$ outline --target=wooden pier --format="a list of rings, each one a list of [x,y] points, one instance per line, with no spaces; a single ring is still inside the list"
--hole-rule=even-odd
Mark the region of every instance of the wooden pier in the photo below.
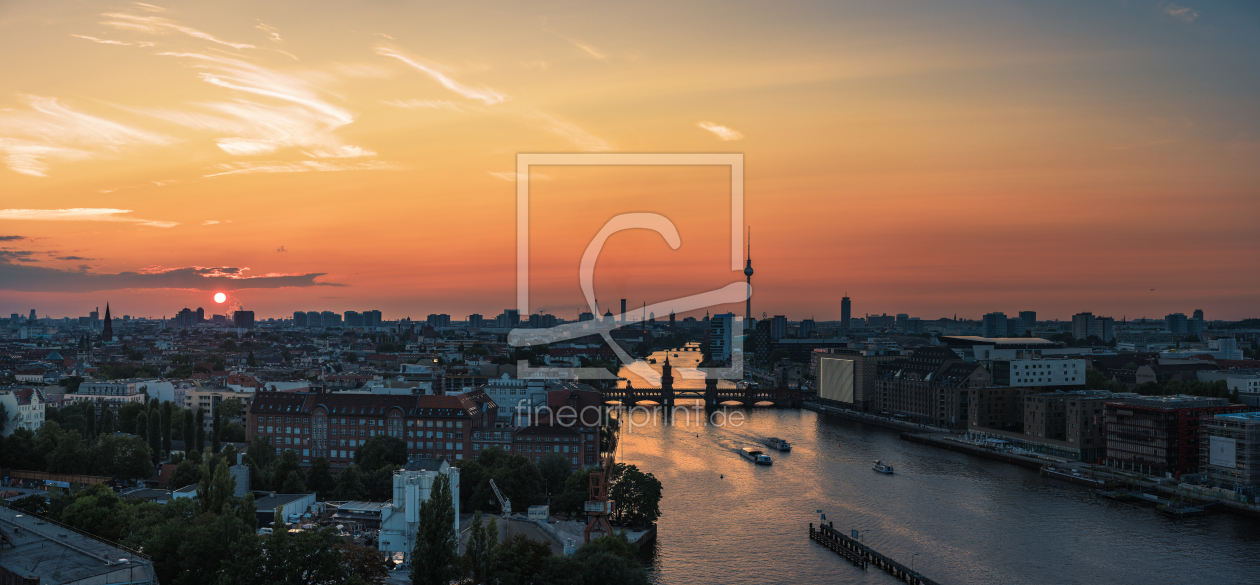
[[[817,530],[811,522],[809,528],[810,538],[828,548],[864,570],[870,565],[878,567],[899,580],[911,585],[940,585],[937,582],[921,575],[902,564],[866,546],[855,539],[834,529],[833,524],[821,525]]]

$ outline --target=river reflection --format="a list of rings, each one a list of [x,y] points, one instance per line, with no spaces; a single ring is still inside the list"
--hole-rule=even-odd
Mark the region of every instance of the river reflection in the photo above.
[[[818,522],[820,508],[839,530],[865,530],[862,539],[873,548],[907,564],[914,562],[923,574],[942,583],[1061,584],[1260,583],[1260,522],[1216,512],[1198,518],[1170,519],[1149,510],[1098,499],[1084,488],[1041,477],[1034,471],[900,440],[894,431],[802,410],[733,409],[743,415],[742,425],[713,426],[700,410],[690,417],[675,415],[673,425],[662,425],[658,414],[647,425],[624,427],[619,459],[656,475],[666,490],[652,562],[655,580],[661,584],[728,583],[897,583],[874,567],[864,572],[807,539],[807,523]],[[768,436],[782,437],[795,444],[792,453],[771,452],[775,465],[762,468],[740,458],[735,452]],[[895,466],[895,476],[878,475],[870,468],[876,458]]]

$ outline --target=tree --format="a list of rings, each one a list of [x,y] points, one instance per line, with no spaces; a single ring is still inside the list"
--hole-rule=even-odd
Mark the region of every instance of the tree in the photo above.
[[[88,451],[78,431],[73,430],[65,432],[59,439],[56,446],[47,458],[47,470],[52,473],[84,474],[87,470],[86,466],[88,459]]]
[[[363,475],[361,471],[357,465],[352,465],[338,473],[332,496],[333,500],[349,501],[362,499],[366,491]]]
[[[307,493],[307,488],[303,481],[301,471],[294,470],[289,472],[278,492],[285,494],[303,494]]]
[[[311,462],[307,475],[306,482],[306,487],[311,491],[316,492],[321,500],[331,495],[336,486],[333,478],[330,472],[330,465],[327,459],[323,457],[315,457]]]
[[[482,513],[478,510],[474,515],[463,561],[465,577],[475,584],[487,583],[494,566],[494,555],[498,542],[498,531],[496,522],[492,516],[487,524],[483,526]]]
[[[181,410],[182,415],[181,430],[181,440],[184,444],[184,451],[186,452],[194,450],[193,438],[194,428],[194,412],[191,410]]]
[[[256,367],[257,363],[256,359],[252,350],[248,352],[246,363],[248,367]]]
[[[148,427],[147,437],[153,463],[157,465],[161,459],[162,452],[161,447],[161,417],[159,409],[155,408],[149,412],[147,417]]]
[[[89,403],[82,403],[79,409],[83,411],[85,421],[84,432],[85,439],[89,442],[95,439],[98,434],[97,427],[97,409],[95,404]]]
[[[200,466],[191,460],[185,459],[178,464],[169,483],[169,487],[173,490],[177,490],[187,486],[200,483],[202,477]]]
[[[7,409],[4,404],[0,404],[0,435],[2,435],[7,427],[9,419],[9,414],[7,413]]]
[[[582,564],[585,582],[603,585],[648,585],[649,581],[647,573],[636,560],[637,552],[636,547],[630,543],[623,534],[604,536],[593,540],[579,549],[573,556],[574,560]]]
[[[544,500],[543,479],[534,463],[522,456],[514,455],[507,457],[490,472],[490,477],[513,505],[514,511],[521,512],[527,511],[528,507]],[[492,492],[487,478],[483,491],[479,485],[478,494],[486,495],[486,500]]]
[[[148,427],[149,429],[148,420],[148,414],[142,412],[135,416],[135,435],[136,435],[147,441]]]
[[[200,469],[202,476],[198,484],[197,499],[203,513],[222,514],[224,504],[234,495],[236,478],[231,474],[226,461],[220,460],[212,471],[209,466],[209,458]]]
[[[351,576],[356,577],[364,583],[372,585],[378,585],[386,583],[389,579],[389,575],[385,557],[375,548],[359,546],[349,543],[341,543],[341,551],[342,562]]]
[[[9,504],[10,508],[17,512],[41,516],[45,516],[49,513],[47,497],[39,494],[31,494],[14,501]]]
[[[549,453],[543,457],[538,465],[538,469],[544,481],[544,486],[548,494],[555,495],[561,493],[564,489],[566,481],[571,472],[571,466],[568,458],[558,453]]]
[[[257,465],[262,468],[268,468],[275,460],[275,450],[268,437],[256,437],[247,449],[246,454]]]
[[[0,467],[6,468],[36,471],[46,470],[46,461],[36,445],[36,434],[28,429],[20,427],[15,429],[7,438],[0,438],[3,442],[3,449],[0,449]],[[45,423],[46,426],[51,423]]]
[[[148,446],[144,440],[136,436],[114,435],[102,435],[91,449],[91,460],[98,474],[111,476],[122,482],[151,478],[155,472]]]
[[[614,521],[624,525],[647,526],[654,525],[660,515],[659,503],[662,497],[662,483],[651,474],[642,472],[635,466],[619,463],[614,466],[610,483],[609,497],[617,503],[614,509],[613,516]]]
[[[407,447],[405,441],[399,438],[383,435],[378,435],[367,440],[365,444],[354,452],[355,463],[368,473],[373,472],[386,465],[404,465],[407,461]]]
[[[102,484],[93,484],[71,496],[70,504],[62,510],[58,519],[62,522],[110,541],[119,541],[129,528],[130,520],[130,511],[110,488]]]
[[[421,504],[415,545],[412,554],[412,569],[411,576],[413,585],[446,585],[458,576],[458,542],[455,528],[456,512],[454,508],[449,475],[439,473],[433,483],[430,498]]]
[[[171,452],[172,438],[172,427],[173,405],[169,400],[162,403],[160,424],[161,444],[162,452],[169,456]]]
[[[200,453],[204,451],[205,445],[204,429],[205,415],[204,408],[199,406],[195,411],[193,432],[194,442],[194,450]]]
[[[218,453],[221,451],[222,431],[222,412],[218,409],[214,409],[212,416],[212,430],[211,434],[212,438],[212,453]]]
[[[536,582],[533,577],[541,573],[548,558],[552,556],[549,544],[533,540],[522,534],[515,534],[499,545],[496,555],[491,582],[507,585],[524,585]]]
[[[296,452],[292,449],[286,449],[282,454],[275,464],[272,473],[272,489],[284,493],[302,493],[300,492],[290,492],[284,491],[285,487],[285,483],[289,478],[291,472],[297,472],[300,481],[302,476],[300,461]]]
[[[112,408],[107,407],[103,409],[101,416],[100,433],[106,435],[110,435],[114,432],[115,418]]]

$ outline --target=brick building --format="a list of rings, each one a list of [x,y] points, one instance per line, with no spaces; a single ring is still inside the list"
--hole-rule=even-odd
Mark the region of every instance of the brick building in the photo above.
[[[326,457],[333,468],[346,467],[353,463],[355,451],[373,437],[379,435],[393,436],[406,441],[409,459],[434,458],[457,460],[474,455],[470,441],[474,429],[492,425],[498,410],[494,402],[467,394],[456,396],[363,394],[309,392],[259,392],[250,407],[247,440],[252,442],[255,437],[269,438],[279,454],[288,448],[296,451],[303,465],[308,465],[313,457]]]
[[[1200,463],[1200,422],[1203,417],[1250,410],[1246,405],[1229,405],[1227,399],[1180,395],[1182,396],[1129,396],[1122,402],[1111,402],[1105,405],[1107,430],[1106,465],[1152,475],[1164,475],[1178,478],[1185,473],[1198,473]]]

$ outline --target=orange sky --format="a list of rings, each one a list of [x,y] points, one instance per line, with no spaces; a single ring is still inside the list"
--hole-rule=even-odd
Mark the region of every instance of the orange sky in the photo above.
[[[736,152],[745,155],[745,218],[753,230],[755,312],[835,320],[841,294],[853,296],[855,314],[905,312],[925,318],[1035,309],[1043,318],[1067,318],[1078,310],[1129,318],[1205,309],[1208,319],[1256,316],[1260,263],[1257,8],[1227,3],[916,3],[476,4],[281,2],[167,3],[45,2],[0,5],[0,209],[0,314],[81,315],[109,301],[119,315],[170,316],[185,306],[212,308],[215,290],[266,318],[303,310],[383,310],[386,319],[434,313],[493,315],[515,305],[515,156],[521,152]],[[665,214],[678,226],[684,245],[675,251],[648,232],[618,234],[609,243],[595,276],[600,305],[652,303],[716,288],[742,277],[729,270],[728,176],[716,168],[546,168],[531,182],[532,307],[572,319],[580,303],[576,263],[590,237],[614,214],[644,210]]]

